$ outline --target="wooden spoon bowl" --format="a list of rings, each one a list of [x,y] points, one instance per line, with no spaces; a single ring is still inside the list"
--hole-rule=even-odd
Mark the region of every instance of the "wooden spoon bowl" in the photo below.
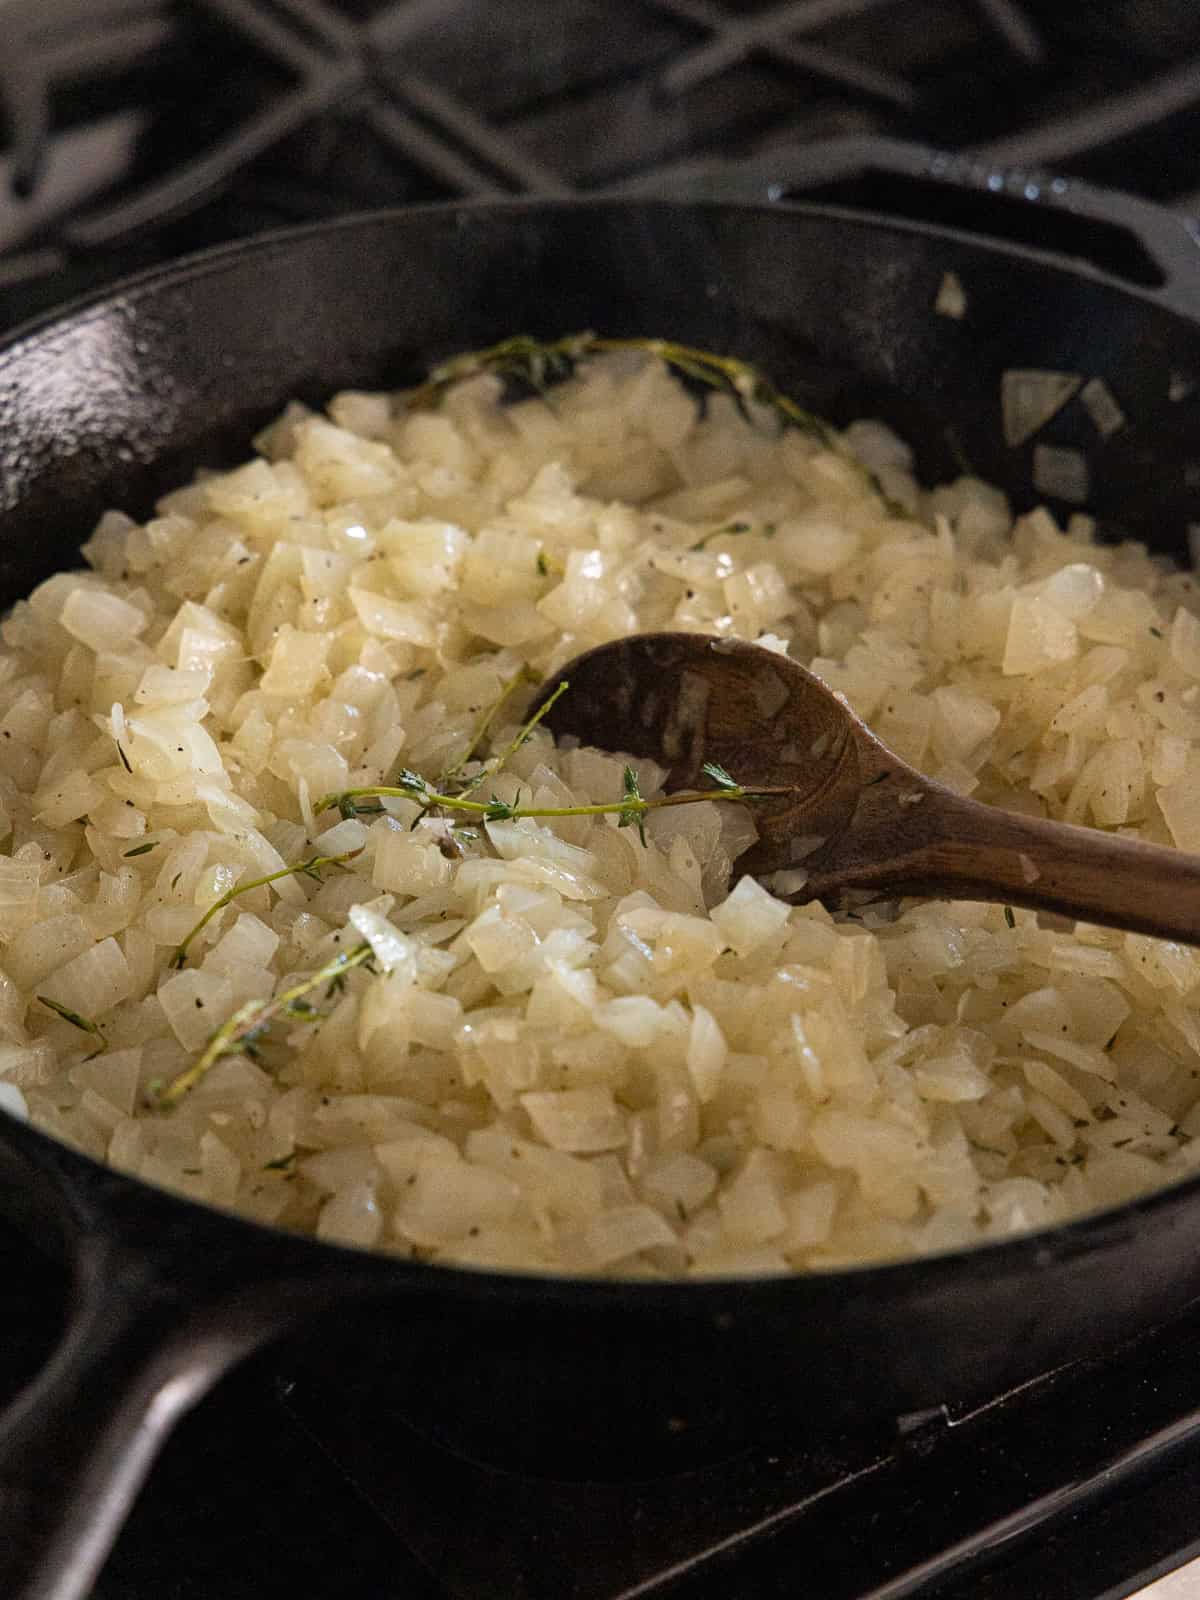
[[[570,687],[551,707],[544,721],[553,732],[605,750],[652,758],[668,768],[667,790],[705,786],[703,764],[716,762],[747,789],[781,786],[785,792],[751,801],[760,838],[737,862],[738,871],[769,879],[783,898],[841,905],[855,891],[1004,902],[1190,943],[1200,943],[1200,857],[1087,828],[1047,821],[964,798],[913,769],[888,749],[831,689],[791,659],[743,641],[665,632],[630,636],[593,649],[569,662],[538,692],[535,708],[565,679]]]

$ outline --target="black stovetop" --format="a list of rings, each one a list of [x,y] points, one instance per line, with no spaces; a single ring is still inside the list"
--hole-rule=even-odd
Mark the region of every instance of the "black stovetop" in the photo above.
[[[1122,186],[1185,211],[1200,210],[1200,5],[1182,0],[553,0],[0,0],[0,330],[123,273],[268,227],[367,207],[468,195],[591,192],[624,184],[663,186],[749,157],[761,173],[832,136],[882,132]],[[936,1411],[877,1434],[763,1448],[665,1480],[581,1484],[517,1475],[451,1455],[405,1422],[403,1394],[381,1395],[362,1334],[321,1329],[250,1361],[202,1403],[169,1444],[100,1580],[96,1600],[609,1600],[759,1600],[804,1594],[822,1600],[1118,1600],[1200,1549],[1200,1309],[1102,1360],[1063,1369],[965,1416]],[[31,1371],[53,1335],[58,1280],[32,1247],[0,1229],[4,1353],[0,1398]]]
[[[567,1482],[504,1470],[446,1451],[406,1421],[404,1379],[380,1382],[389,1330],[377,1319],[348,1330],[323,1326],[257,1357],[222,1383],[181,1425],[153,1473],[98,1583],[94,1600],[447,1600],[790,1600],[803,1593],[819,1600],[1118,1600],[1200,1551],[1200,1311],[1200,1307],[1099,1360],[1068,1366],[967,1413],[933,1410],[874,1432],[763,1446],[668,1477],[620,1482]],[[17,1236],[0,1225],[6,1335],[1,1401],[34,1367],[54,1336],[59,1285],[54,1269]]]

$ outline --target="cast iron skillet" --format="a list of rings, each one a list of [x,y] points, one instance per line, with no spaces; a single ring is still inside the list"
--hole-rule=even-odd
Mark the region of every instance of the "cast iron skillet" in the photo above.
[[[929,180],[994,233],[1033,231],[1061,253],[815,204],[604,200],[471,205],[373,215],[245,243],[151,274],[14,337],[0,352],[0,601],[7,603],[65,564],[101,509],[116,504],[138,515],[197,466],[236,461],[253,431],[291,395],[318,402],[336,388],[412,382],[430,360],[519,331],[657,333],[757,359],[803,402],[839,420],[879,414],[919,442],[924,475],[955,473],[963,460],[1029,505],[1033,442],[1009,450],[1000,431],[999,383],[1006,368],[1049,368],[1105,379],[1128,421],[1105,441],[1077,398],[1036,441],[1087,450],[1093,504],[1114,526],[1176,552],[1200,508],[1196,407],[1188,398],[1200,372],[1200,262],[1182,223],[1137,202],[1022,176],[1014,180],[913,150],[837,146],[828,172],[870,186],[882,165],[904,189]],[[83,1596],[171,1423],[235,1360],[301,1319],[338,1308],[388,1329],[379,1381],[402,1387],[412,1417],[500,1457],[515,1440],[531,1457],[642,1473],[683,1445],[697,1452],[738,1439],[889,1416],[993,1393],[1168,1315],[1200,1292],[1200,1179],[1055,1230],[933,1259],[783,1280],[631,1285],[468,1272],[399,1262],[264,1229],[112,1173],[20,1123],[0,1115],[0,1204],[66,1257],[74,1287],[66,1335],[50,1363],[0,1425],[0,1592],[9,1600]],[[932,313],[945,272],[957,273],[969,301],[961,321]]]

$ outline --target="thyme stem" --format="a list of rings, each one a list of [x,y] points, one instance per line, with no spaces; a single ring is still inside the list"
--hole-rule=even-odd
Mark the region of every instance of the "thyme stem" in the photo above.
[[[777,411],[785,419],[837,447],[837,433],[827,421],[799,406],[758,369],[744,360],[661,338],[649,337],[610,337],[587,331],[544,342],[527,335],[515,335],[480,351],[463,353],[433,369],[424,383],[408,393],[407,405],[415,410],[437,402],[446,388],[464,379],[489,371],[521,377],[540,391],[550,379],[568,375],[578,361],[591,354],[638,350],[656,357],[683,374],[713,387],[729,389],[742,402],[756,401]]]
[[[517,734],[495,760],[490,769],[489,775],[499,771],[525,742],[536,727],[545,717],[557,701],[567,690],[569,686],[567,680],[562,680],[535,713],[523,725]]]
[[[359,797],[404,798],[417,801],[429,808],[439,807],[475,813],[487,820],[533,817],[569,817],[617,814],[632,820],[651,810],[714,800],[736,801],[784,795],[793,792],[787,785],[748,787],[737,784],[705,790],[686,790],[648,799],[630,794],[614,801],[566,807],[527,807],[498,800],[480,801],[443,793],[426,784],[414,774],[407,774],[415,781],[397,786],[366,786],[323,797],[316,807],[317,812],[336,807],[345,815],[352,815],[354,803]]]
[[[303,874],[320,882],[320,869],[326,866],[344,864],[362,853],[360,848],[336,856],[315,856],[254,879],[235,885],[210,905],[173,953],[169,965],[175,969],[181,969],[186,963],[189,946],[211,920],[236,898],[255,889],[296,874]]]
[[[888,496],[874,473],[859,461],[830,423],[796,403],[759,369],[745,360],[660,338],[648,337],[610,337],[589,330],[543,342],[529,335],[514,335],[483,350],[461,354],[434,368],[423,383],[407,393],[406,402],[411,410],[435,405],[452,384],[486,372],[518,378],[544,397],[547,384],[570,375],[578,361],[591,354],[631,350],[642,351],[657,358],[682,375],[714,389],[725,391],[743,408],[752,403],[767,407],[786,424],[799,428],[851,463],[880,498],[890,516],[904,516],[904,509]]]
[[[368,960],[372,953],[371,945],[365,941],[347,952],[343,952],[315,972],[275,997],[246,1002],[212,1035],[202,1053],[193,1064],[175,1077],[157,1094],[156,1103],[161,1110],[175,1105],[198,1084],[223,1056],[239,1053],[280,1015],[294,1014],[302,1020],[314,1020],[297,1008],[297,1003],[314,989],[341,978],[346,972]]]
[[[501,769],[520,746],[524,744],[533,730],[549,711],[554,703],[567,690],[567,681],[562,681],[535,714],[524,723],[514,738],[499,755],[490,759],[477,773],[464,783],[458,792],[460,798],[470,795]],[[525,668],[504,692],[485,721],[490,722],[494,713],[524,673]],[[456,766],[438,780],[439,787],[452,778],[469,757],[469,751]],[[401,769],[401,775],[414,776]],[[343,810],[343,814],[349,816],[355,813]],[[472,741],[472,750],[478,742],[477,738]]]
[[[484,739],[498,713],[527,676],[527,669],[523,664],[503,686],[498,696],[487,709],[476,726],[464,751],[451,767],[440,776],[439,783],[444,784],[452,780],[472,758]]]

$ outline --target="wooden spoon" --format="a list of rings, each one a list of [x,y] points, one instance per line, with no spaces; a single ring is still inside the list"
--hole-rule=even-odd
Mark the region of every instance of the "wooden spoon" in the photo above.
[[[540,690],[537,705],[565,678],[569,686],[544,719],[556,736],[571,735],[592,746],[652,758],[669,768],[665,788],[712,787],[701,771],[704,762],[720,764],[745,788],[784,786],[785,794],[751,801],[760,839],[738,860],[738,870],[760,877],[789,872],[771,885],[787,899],[842,904],[853,891],[1005,902],[1200,945],[1200,857],[1086,828],[1051,822],[965,799],[913,769],[884,746],[836,694],[791,659],[741,641],[665,632],[631,636],[593,649],[567,664]]]

